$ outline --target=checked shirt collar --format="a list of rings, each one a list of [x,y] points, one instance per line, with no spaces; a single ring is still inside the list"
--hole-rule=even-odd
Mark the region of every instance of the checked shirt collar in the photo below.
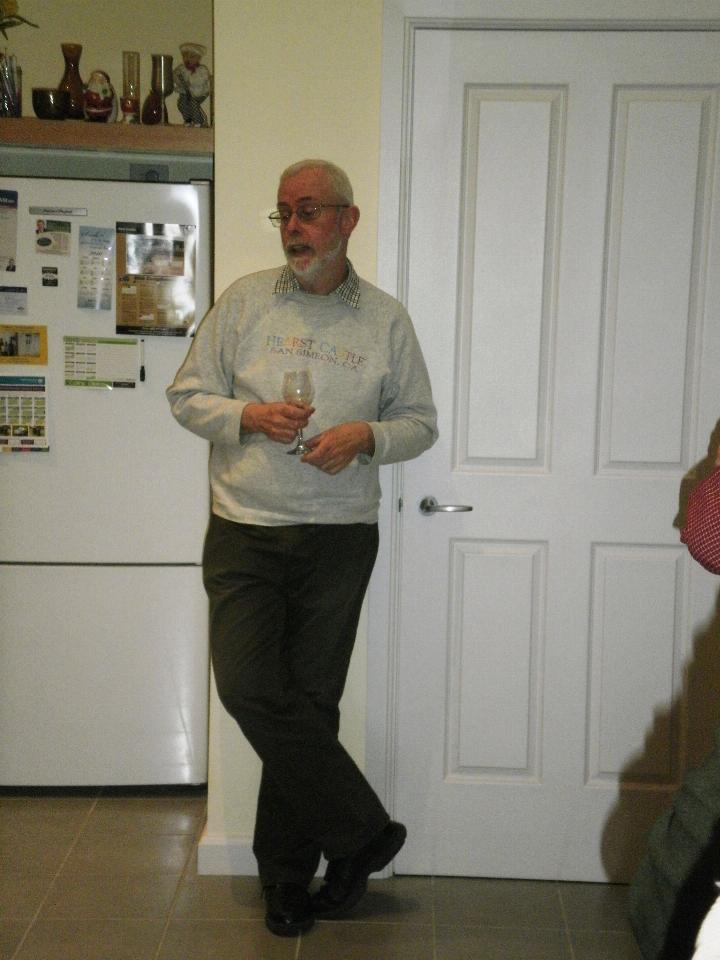
[[[332,292],[355,309],[359,309],[360,290],[359,279],[349,259],[347,259],[348,273],[344,281]],[[289,266],[285,265],[275,285],[274,294],[288,293],[303,290]]]

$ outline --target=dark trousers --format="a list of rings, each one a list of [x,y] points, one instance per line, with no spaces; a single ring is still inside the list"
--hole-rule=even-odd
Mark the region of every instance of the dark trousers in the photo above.
[[[321,852],[328,860],[354,853],[385,827],[389,818],[378,798],[338,739],[339,709],[364,595],[378,550],[377,525],[306,525],[270,527],[233,523],[213,515],[207,532],[203,560],[204,580],[210,603],[210,639],[213,666],[219,697],[263,762],[253,847],[263,886],[284,880],[307,885],[316,871]]]

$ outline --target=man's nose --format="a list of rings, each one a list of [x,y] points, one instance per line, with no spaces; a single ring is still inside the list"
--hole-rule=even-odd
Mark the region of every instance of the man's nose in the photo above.
[[[291,230],[296,231],[301,226],[302,222],[297,215],[297,211],[294,210],[290,212],[289,217],[287,221],[284,225],[284,229],[287,231]]]

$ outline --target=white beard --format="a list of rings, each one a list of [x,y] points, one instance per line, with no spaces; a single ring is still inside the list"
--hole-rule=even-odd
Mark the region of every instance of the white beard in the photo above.
[[[323,271],[326,266],[334,261],[342,251],[343,242],[343,238],[338,238],[336,245],[321,257],[315,256],[308,262],[306,266],[301,267],[297,264],[295,255],[287,251],[285,253],[287,262],[290,268],[299,279],[306,281],[312,281]],[[302,259],[302,256],[296,259]]]

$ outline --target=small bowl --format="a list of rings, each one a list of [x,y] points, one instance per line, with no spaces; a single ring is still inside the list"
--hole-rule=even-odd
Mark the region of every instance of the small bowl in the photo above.
[[[43,119],[61,120],[66,116],[68,109],[69,94],[65,91],[54,88],[32,88],[32,101],[34,112],[38,118]]]

